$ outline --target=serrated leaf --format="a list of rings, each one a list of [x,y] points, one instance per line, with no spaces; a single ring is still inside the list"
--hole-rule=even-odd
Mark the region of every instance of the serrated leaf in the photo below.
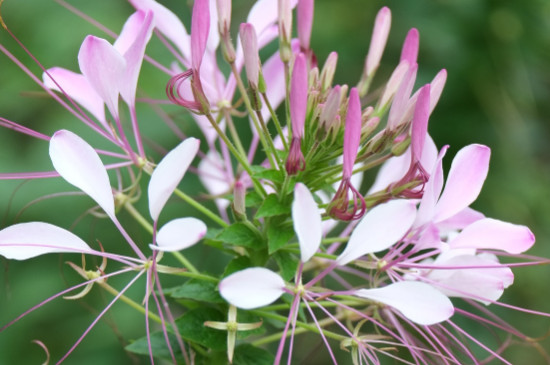
[[[225,316],[220,312],[212,308],[206,307],[202,307],[200,308],[194,309],[186,313],[175,321],[179,331],[182,337],[187,340],[201,345],[214,350],[222,350],[226,349],[226,332],[214,329],[204,326],[204,322],[209,321],[217,321],[221,322],[226,320]]]
[[[224,301],[219,294],[216,283],[199,280],[191,280],[180,286],[168,289],[168,294],[172,297],[176,299],[191,299],[204,302],[213,303],[223,303]]]
[[[253,266],[249,258],[245,256],[239,256],[230,261],[228,265],[226,267],[224,271],[223,277],[229,276],[230,275],[235,272],[240,271]]]
[[[258,235],[258,234],[251,229],[244,223],[235,223],[230,226],[222,231],[217,237],[217,239],[229,244],[246,247],[253,248],[258,248],[262,247],[262,239]]]
[[[235,349],[233,363],[235,365],[271,365],[275,361],[273,354],[263,349],[253,346],[249,344],[244,344],[236,347]]]
[[[291,224],[286,224],[283,222],[270,221],[270,224],[267,229],[268,247],[270,254],[277,251],[288,243],[295,235],[295,233]]]
[[[273,257],[280,269],[281,277],[286,281],[290,281],[295,275],[297,270],[298,264],[298,260],[295,256],[288,252],[278,251],[273,256]]]
[[[290,214],[291,209],[290,206],[279,202],[278,198],[276,194],[269,194],[266,198],[258,210],[255,216],[257,218],[270,217],[285,214]]]

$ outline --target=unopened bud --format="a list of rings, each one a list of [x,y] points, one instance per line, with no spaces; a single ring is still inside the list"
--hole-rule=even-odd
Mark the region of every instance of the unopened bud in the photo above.
[[[216,0],[217,7],[218,21],[218,28],[219,32],[222,37],[227,33],[229,33],[231,18],[231,0]]]
[[[337,84],[329,93],[322,109],[319,120],[320,120],[320,127],[325,129],[328,132],[336,126],[336,119],[340,109],[341,95],[341,87]]]
[[[320,75],[321,89],[323,93],[331,87],[333,80],[336,68],[338,58],[338,54],[335,52],[331,52],[327,58],[324,65]]]
[[[234,187],[234,198],[232,204],[232,209],[236,219],[239,221],[247,220],[246,219],[245,196],[246,190],[243,183],[239,180],[236,180]]]
[[[280,53],[281,60],[285,63],[289,62],[292,56],[291,43],[292,17],[292,9],[291,5],[290,0],[278,0],[278,17],[279,31]]]
[[[391,149],[392,155],[395,156],[399,156],[403,154],[408,148],[409,147],[411,142],[411,138],[410,137],[406,137],[404,138],[400,138],[395,140]]]
[[[299,0],[297,6],[297,23],[298,37],[300,42],[300,46],[302,50],[308,50],[310,46],[310,41],[313,22],[314,8],[314,0]]]
[[[246,72],[249,83],[253,90],[257,90],[258,86],[258,82],[260,65],[256,33],[252,24],[246,23],[240,24],[240,35],[243,51]]]

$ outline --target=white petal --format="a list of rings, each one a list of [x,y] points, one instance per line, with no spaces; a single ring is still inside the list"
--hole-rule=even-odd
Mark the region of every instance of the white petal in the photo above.
[[[49,154],[55,169],[66,181],[75,186],[84,192],[97,202],[102,209],[113,219],[115,219],[115,211],[114,200],[107,172],[100,158],[93,148],[81,138],[72,132],[65,130],[60,130],[53,135],[50,141],[49,150]]]
[[[292,216],[294,224],[294,229],[298,238],[301,254],[301,262],[307,262],[313,256],[320,246],[322,237],[321,216],[317,204],[314,200],[312,195],[304,184],[299,183],[295,185],[294,200],[292,207]]]
[[[377,206],[368,212],[354,230],[345,249],[337,259],[338,265],[344,265],[366,254],[378,252],[388,248],[404,236],[410,228],[415,219],[416,213],[416,208],[414,202],[403,200],[394,200]]]
[[[211,150],[202,158],[198,165],[198,176],[203,185],[211,196],[220,196],[231,192],[231,187],[233,183],[232,179],[229,179],[223,168],[224,163],[219,153],[215,151]],[[224,210],[229,206],[230,201],[224,198],[216,198],[215,202],[220,211]]]
[[[446,320],[452,316],[454,312],[454,308],[450,300],[442,293],[428,284],[414,281],[401,281],[381,288],[371,289],[359,289],[354,295],[364,298],[373,300],[387,305],[401,312],[405,317],[414,322],[423,325],[429,325],[438,323]]]
[[[518,254],[526,251],[533,246],[535,239],[534,235],[527,226],[518,225],[489,218],[485,218],[476,221],[465,228],[449,243],[452,248],[466,248],[493,249],[502,250],[514,254]]]
[[[226,301],[235,306],[244,309],[251,309],[269,305],[280,297],[284,292],[285,283],[283,279],[277,274],[267,269],[259,267],[255,267],[236,272],[225,278],[220,282],[219,286],[220,294]]]
[[[149,206],[150,215],[155,222],[158,218],[160,213],[169,198],[180,182],[199,149],[200,140],[193,138],[188,138],[182,142],[174,149],[167,154],[160,162],[152,173],[148,188]]]
[[[88,252],[93,250],[87,244],[74,234],[61,228],[48,223],[38,222],[30,222],[28,223],[22,223],[10,226],[0,231],[0,255],[9,259],[24,260],[44,254],[49,253],[63,253]]]
[[[182,250],[193,245],[202,239],[206,233],[207,229],[206,225],[201,220],[190,217],[188,218],[183,218],[175,219],[165,224],[157,233],[156,240],[157,245],[149,245],[154,250],[166,251],[170,252]]]

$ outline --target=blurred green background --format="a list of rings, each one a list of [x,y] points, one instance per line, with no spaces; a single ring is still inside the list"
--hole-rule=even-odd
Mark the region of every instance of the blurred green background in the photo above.
[[[491,169],[482,193],[473,206],[491,217],[529,226],[537,236],[537,243],[529,254],[550,257],[550,11],[550,2],[546,0],[384,0],[317,0],[312,45],[321,64],[331,50],[340,53],[335,82],[355,85],[362,70],[376,13],[383,5],[392,9],[392,29],[377,80],[382,82],[398,62],[401,44],[408,30],[415,26],[420,32],[419,76],[416,87],[430,81],[442,67],[448,70],[448,79],[443,95],[431,118],[429,130],[439,148],[448,143],[447,166],[460,148],[471,143],[487,144],[492,150]],[[65,353],[112,297],[95,288],[93,294],[82,301],[55,300],[0,334],[0,364],[40,364],[44,359],[44,352],[30,341],[37,339],[47,344],[55,362]],[[80,43],[87,34],[105,35],[51,0],[5,0],[1,8],[3,18],[9,27],[45,67],[60,66],[78,71],[77,56]],[[45,194],[72,189],[55,178],[28,182],[0,181],[0,214],[2,226],[24,221],[43,220],[69,228],[91,243],[97,239],[106,245],[121,240],[110,223],[87,216],[76,224],[76,219],[90,207],[90,199],[64,197],[38,203],[21,212],[28,202]],[[24,262],[0,260],[0,326],[42,300],[79,281],[63,262],[70,260],[79,263],[79,257],[55,257],[51,255]],[[7,57],[0,55],[0,116],[50,135],[57,129],[66,128],[91,136],[83,125],[48,97]],[[122,304],[116,304],[107,317],[96,326],[65,363],[70,364],[120,364],[147,363],[146,359],[130,356],[122,350],[121,343],[144,335],[144,320]],[[0,172],[41,171],[52,169],[47,154],[47,143],[3,129],[0,134]],[[516,283],[506,291],[502,301],[514,305],[550,313],[548,286],[550,266],[515,268]],[[69,2],[117,33],[133,10],[124,0],[92,1],[76,0]],[[550,320],[492,306],[494,311],[532,337],[545,336],[550,328]],[[154,124],[156,117],[147,107],[138,111],[144,132],[150,139],[166,146],[175,145],[177,140],[168,129]],[[167,78],[145,64],[140,84],[149,95],[162,97]],[[517,344],[505,352],[513,364],[546,364],[532,348]],[[37,75],[42,72],[2,29],[0,42]],[[162,1],[188,24],[190,8],[185,0]],[[253,1],[236,0],[234,4],[234,25],[243,20]],[[322,361],[312,353],[321,353],[315,343],[310,350],[300,351],[314,363]],[[165,54],[155,41],[147,50],[161,60]],[[134,298],[142,298],[144,285],[142,281],[131,290]],[[194,250],[190,254],[191,259],[204,260],[204,252]],[[137,241],[151,239],[138,229],[133,234]],[[130,277],[111,280],[110,285],[121,287]],[[541,344],[550,348],[548,339]]]

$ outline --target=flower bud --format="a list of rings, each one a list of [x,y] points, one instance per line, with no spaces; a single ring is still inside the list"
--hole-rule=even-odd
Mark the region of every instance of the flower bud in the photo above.
[[[331,87],[333,80],[336,68],[338,58],[338,54],[335,52],[331,52],[327,58],[324,65],[320,75],[321,89],[323,93]]]
[[[297,23],[298,37],[300,42],[300,46],[303,51],[310,49],[310,41],[313,22],[314,8],[314,0],[299,0],[297,7]]]
[[[253,90],[257,90],[259,77],[260,63],[258,52],[257,36],[253,25],[248,23],[244,23],[240,25],[240,36],[243,49],[245,68],[249,84]]]
[[[229,33],[230,26],[231,20],[231,0],[216,0],[217,7],[218,21],[218,29],[221,36],[224,37],[224,35]]]

